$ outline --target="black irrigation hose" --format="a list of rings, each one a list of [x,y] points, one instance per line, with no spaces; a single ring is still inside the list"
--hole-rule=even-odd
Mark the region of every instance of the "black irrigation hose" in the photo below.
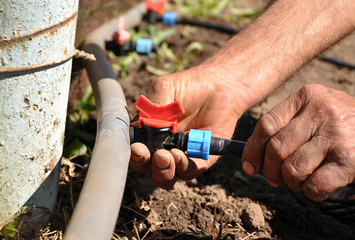
[[[124,93],[106,57],[104,50],[106,40],[111,38],[113,34],[118,28],[119,16],[105,23],[97,28],[87,37],[83,50],[95,55],[97,61],[87,63],[86,67],[94,92],[97,109],[97,132],[95,146],[90,164],[80,196],[65,232],[63,240],[72,240],[83,239],[87,240],[106,239],[111,239],[121,204],[127,175],[130,152],[129,139],[129,120]],[[141,3],[122,15],[125,20],[126,28],[137,26],[141,22],[142,18],[146,11],[145,4]]]
[[[186,24],[195,26],[204,27],[210,29],[214,29],[221,32],[229,34],[236,34],[240,32],[240,30],[229,26],[224,24],[220,24],[201,21],[192,19],[184,18],[177,18],[175,23],[182,24]],[[320,56],[319,59],[326,62],[333,64],[339,67],[345,67],[351,69],[355,69],[355,64],[351,63],[332,57]]]
[[[345,67],[351,69],[355,69],[355,64],[351,63],[341,60],[331,57],[322,56],[318,58],[320,59],[320,60],[337,65],[339,67]]]
[[[212,29],[225,33],[234,35],[240,32],[240,29],[237,29],[224,24],[212,23],[204,21],[194,20],[196,19],[180,18],[176,18],[175,21],[176,24],[184,24],[202,27],[204,27],[208,29]],[[347,62],[343,60],[340,60],[336,58],[332,57],[320,56],[319,59],[326,62],[333,64],[339,67],[345,67],[351,69],[355,69],[355,64]],[[145,16],[144,19],[149,21],[149,17]],[[158,18],[159,21],[162,21],[162,19]],[[154,19],[153,24],[155,21]]]
[[[97,109],[97,132],[95,144],[90,164],[80,196],[68,226],[65,232],[64,239],[69,240],[84,239],[88,240],[95,239],[110,239],[117,219],[123,195],[127,173],[130,152],[128,134],[129,136],[129,120],[124,93],[109,63],[103,50],[96,44],[91,43],[86,45],[82,48],[87,52],[95,55],[96,61],[87,63],[86,68],[94,92]]]
[[[221,32],[229,34],[234,34],[239,33],[240,30],[229,26],[224,24],[213,23],[196,20],[192,19],[184,18],[177,18],[176,21],[176,23],[182,24],[186,24],[196,26],[204,27],[210,29],[214,29]]]

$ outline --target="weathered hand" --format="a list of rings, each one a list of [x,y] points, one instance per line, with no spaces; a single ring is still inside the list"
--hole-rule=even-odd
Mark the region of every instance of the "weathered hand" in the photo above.
[[[237,120],[245,109],[241,107],[242,103],[236,104],[236,98],[241,95],[237,92],[237,87],[223,85],[228,84],[228,80],[220,81],[220,78],[214,78],[211,76],[219,76],[222,72],[216,68],[210,69],[204,66],[200,66],[185,71],[160,78],[153,82],[151,86],[152,90],[152,95],[148,98],[158,105],[164,105],[179,100],[186,113],[179,119],[178,128],[179,131],[187,131],[192,128],[197,129],[211,130],[214,136],[229,138],[232,136]],[[144,145],[140,143],[135,143],[131,145],[132,152],[131,157],[130,166],[137,171],[142,172],[152,169],[152,176],[153,180],[156,185],[165,189],[171,189],[178,178],[185,179],[191,179],[197,176],[216,162],[217,158],[211,156],[209,160],[195,159],[188,159],[184,153],[178,149],[166,150],[158,150],[154,155],[152,161],[148,148]]]
[[[186,113],[179,121],[178,130],[185,131],[191,128],[211,130],[213,135],[226,138],[231,138],[237,120],[244,111],[259,102],[308,61],[325,49],[354,30],[355,17],[354,13],[355,1],[318,1],[311,5],[306,1],[280,0],[272,3],[265,12],[223,46],[219,51],[199,66],[186,71],[160,78],[152,84],[153,93],[150,99],[158,105],[164,105],[179,99]],[[304,89],[280,105],[262,120],[247,146],[245,157],[250,163],[244,161],[244,168],[251,174],[259,170],[264,162],[265,175],[277,185],[284,181],[295,189],[306,189],[306,193],[315,199],[322,199],[332,190],[353,180],[354,165],[349,170],[344,167],[353,164],[354,145],[348,141],[353,140],[354,120],[350,116],[354,111],[354,104],[342,105],[334,99],[354,101],[352,97],[333,91],[328,92],[320,87],[312,86]],[[170,152],[163,150],[157,151],[151,162],[149,151],[144,145],[134,144],[132,148],[131,167],[139,171],[145,171],[152,167],[154,183],[166,189],[172,188],[177,178],[189,179],[195,177],[214,163],[217,159],[212,157],[209,161],[188,159],[181,151],[174,150]],[[334,178],[343,173],[343,178],[331,179],[331,185],[325,185],[327,171]],[[314,95],[315,90],[322,92],[328,99]],[[347,133],[339,127],[345,124],[351,131]],[[342,106],[336,109],[332,109],[329,105]],[[342,116],[348,116],[343,121],[338,120]],[[329,107],[321,100],[328,101]],[[318,114],[318,110],[325,112]]]
[[[354,182],[355,176],[355,97],[350,96],[345,93],[319,85],[310,85],[301,89],[276,106],[266,115],[261,118],[246,145],[243,155],[243,169],[250,175],[257,173],[263,167],[263,173],[272,186],[280,186],[284,181],[292,190],[303,190],[308,197],[316,201],[323,200],[338,188]]]

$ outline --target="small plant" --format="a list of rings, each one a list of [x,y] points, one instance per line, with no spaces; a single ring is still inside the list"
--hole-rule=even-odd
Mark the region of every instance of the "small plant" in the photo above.
[[[192,58],[197,54],[203,51],[203,47],[201,43],[197,42],[193,42],[189,44],[185,51],[184,57],[179,60],[170,48],[169,48],[167,43],[163,43],[159,49],[155,58],[160,64],[162,68],[158,68],[151,65],[147,65],[146,68],[147,71],[157,76],[161,76],[166,75],[172,73],[181,71],[187,68]]]
[[[78,110],[79,115],[72,115],[69,114],[70,119],[75,122],[78,121],[79,121],[83,123],[87,122],[89,118],[89,113],[95,111],[96,109],[95,101],[92,87],[90,86],[89,86],[84,96],[79,100],[75,102],[76,109]]]
[[[18,239],[19,232],[18,228],[21,220],[23,216],[29,215],[33,211],[34,207],[29,207],[25,206],[27,207],[22,207],[17,213],[4,224],[1,226],[0,227],[0,236],[4,238],[5,239]]]
[[[223,212],[221,208],[218,208],[219,212],[219,221],[218,223],[217,216],[217,207],[214,207],[213,221],[212,224],[212,236],[213,240],[218,240],[223,239],[223,234],[226,229],[227,229],[227,221],[226,223],[223,219]]]
[[[4,237],[4,239],[10,239],[8,238],[16,239],[17,233],[17,227],[19,223],[20,219],[19,217],[13,219],[8,223],[4,226],[3,227],[0,232],[0,236]]]
[[[96,109],[95,101],[93,91],[91,86],[89,86],[84,96],[79,100],[75,102],[75,109],[68,109],[67,117],[68,119],[66,125],[65,139],[63,153],[63,157],[70,157],[76,155],[84,155],[88,153],[88,148],[86,142],[95,142],[95,135],[88,129],[80,127],[88,123],[89,119],[89,114],[95,111]]]
[[[160,30],[154,26],[150,26],[146,28],[142,28],[137,32],[130,30],[131,38],[130,40],[134,42],[141,38],[151,38],[153,43],[153,44],[157,45],[161,44],[164,40],[173,35],[176,34],[176,30],[172,28],[164,30]],[[129,67],[134,64],[140,67],[142,63],[141,57],[135,52],[130,52],[125,56],[117,56],[110,50],[109,57],[115,62],[111,66],[113,70],[119,72],[120,78],[124,78],[127,76]]]
[[[138,66],[142,65],[141,64],[141,60],[139,55],[135,52],[131,52],[126,55],[128,56],[115,56],[115,55],[112,51],[108,53],[110,58],[115,60],[115,63],[111,64],[112,69],[119,72],[119,74],[120,78],[124,78],[126,77],[128,73],[128,69],[131,64],[135,64]]]
[[[197,29],[194,27],[192,27],[188,25],[187,25],[180,31],[181,35],[185,38],[188,38],[193,35],[197,32]]]
[[[210,18],[216,18],[228,22],[239,22],[243,23],[247,20],[254,18],[260,11],[250,8],[235,8],[236,0],[223,0],[219,1],[215,0],[176,0],[176,5],[179,11],[184,16],[193,18],[197,18],[206,20]]]

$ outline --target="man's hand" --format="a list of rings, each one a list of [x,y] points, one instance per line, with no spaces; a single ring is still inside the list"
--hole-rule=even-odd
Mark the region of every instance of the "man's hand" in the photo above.
[[[240,88],[225,84],[230,84],[226,76],[222,82],[219,78],[211,78],[211,76],[218,76],[224,72],[217,67],[210,69],[206,65],[201,65],[192,69],[160,78],[155,81],[151,84],[152,93],[149,97],[156,105],[164,105],[179,100],[186,113],[179,119],[178,128],[179,131],[186,131],[192,128],[197,129],[211,130],[214,136],[226,138],[231,138],[237,121],[240,116],[246,109],[238,99]],[[209,160],[195,159],[188,159],[184,153],[178,149],[166,150],[158,150],[152,160],[148,149],[145,145],[138,143],[134,143],[131,147],[132,152],[131,157],[130,166],[137,171],[142,172],[152,169],[152,176],[153,180],[156,185],[165,189],[171,189],[178,178],[186,180],[196,177],[215,163],[217,158],[211,156]]]
[[[291,189],[299,191],[303,190],[308,197],[316,201],[325,200],[332,192],[338,188],[354,182],[355,173],[355,98],[345,93],[319,85],[310,85],[301,89],[276,106],[266,115],[261,118],[248,141],[243,154],[243,168],[247,174],[253,175],[263,169],[263,173],[273,187],[280,186],[284,181]]]
[[[162,105],[178,100],[185,110],[185,114],[179,121],[178,131],[186,131],[191,128],[210,130],[215,137],[231,138],[237,120],[244,111],[256,104],[264,98],[298,69],[319,53],[342,38],[355,29],[355,1],[307,1],[279,0],[273,2],[266,11],[234,37],[214,55],[199,66],[186,71],[167,76],[159,79],[152,84],[153,92],[150,98],[155,104]],[[152,160],[147,148],[141,144],[133,144],[132,149],[132,154],[130,166],[138,171],[144,172],[151,168],[154,182],[159,186],[166,189],[171,189],[178,177],[189,179],[197,176],[215,162],[217,158],[213,158],[208,161],[187,159],[183,152],[174,149],[169,152],[164,150],[157,151]],[[266,146],[273,135],[259,136],[257,132],[253,139],[265,141],[249,143],[249,153],[245,155],[250,162],[244,162],[245,168],[255,168],[254,172],[260,169],[264,158]],[[332,151],[327,151],[325,156],[309,152],[313,164],[317,156],[325,160],[318,170],[313,171],[319,164],[312,169],[313,175],[307,179],[308,186],[323,186],[323,183],[316,183],[311,181],[320,181],[318,175],[335,164],[346,163],[339,161],[335,161],[333,156],[338,156],[334,149],[341,151],[341,146],[332,146]],[[316,145],[316,141],[325,141],[324,137],[315,137],[311,135],[303,142],[299,138],[307,138],[307,134],[318,134],[314,132],[302,131],[295,142],[291,141],[293,149],[288,149],[286,144],[282,144],[283,149],[293,152],[310,139],[310,144]],[[312,113],[312,109],[319,105],[319,98],[313,97],[317,104],[311,109],[301,108],[297,111],[304,112],[306,116],[295,117],[297,113],[286,117],[283,113],[276,115],[285,122],[277,122],[279,126],[283,127],[290,124],[300,124],[298,120],[294,123],[291,119],[307,119],[307,113]],[[278,170],[270,169],[270,158],[267,152],[265,163],[266,176],[277,176],[269,179],[277,184],[282,183],[281,170],[281,162]],[[328,193],[313,193],[321,189],[307,189],[309,195],[324,196]],[[329,124],[322,116],[317,122],[320,126]],[[269,122],[268,118],[272,118],[272,113],[262,122],[261,129]],[[261,148],[254,153],[250,152],[253,144]],[[281,129],[265,126],[272,130],[276,133]],[[289,167],[282,167],[282,172],[291,171]],[[299,174],[295,171],[302,171],[297,164],[297,169],[292,173]],[[303,101],[304,106],[314,106]],[[306,165],[308,172],[313,167]],[[270,140],[272,144],[278,144],[274,140]],[[349,152],[341,152],[348,157]],[[284,179],[290,185],[290,179]],[[336,125],[331,128],[339,130]],[[292,99],[281,105],[286,105]],[[296,186],[301,189],[300,183]],[[307,174],[301,173],[301,177]],[[306,88],[305,92],[311,91]]]

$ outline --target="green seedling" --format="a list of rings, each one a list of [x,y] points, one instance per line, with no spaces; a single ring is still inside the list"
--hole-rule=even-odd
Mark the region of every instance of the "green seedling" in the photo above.
[[[226,7],[230,0],[224,0],[220,1],[214,0],[202,0],[198,1],[194,0],[177,0],[176,2],[176,6],[183,16],[197,18],[207,19],[211,17],[214,17],[220,14],[222,10]]]
[[[32,207],[25,206],[27,207],[22,207],[14,216],[7,221],[4,225],[0,226],[0,236],[4,238],[2,239],[18,239],[18,236],[19,230],[17,229],[23,216],[25,216],[31,214],[33,209],[35,209],[31,206]]]
[[[149,33],[150,33],[153,44],[159,45],[165,40],[171,36],[175,35],[177,33],[176,29],[172,28],[171,28],[164,30],[159,30],[154,26],[149,26],[148,29]]]
[[[85,143],[82,142],[82,140],[86,142],[95,142],[95,135],[88,130],[84,129],[79,129],[79,126],[84,124],[88,122],[90,113],[95,111],[96,109],[95,101],[93,91],[91,86],[89,86],[84,96],[79,100],[75,102],[75,109],[69,109],[67,114],[68,120],[66,124],[65,141],[64,143],[63,156],[68,157],[79,155],[84,155],[88,153],[88,148]]]
[[[169,48],[167,43],[163,43],[155,56],[156,61],[159,62],[161,67],[155,67],[151,65],[147,65],[146,68],[147,71],[157,76],[161,76],[169,74],[176,72],[181,71],[187,68],[192,58],[197,54],[202,51],[203,51],[203,47],[201,43],[197,42],[192,42],[185,50],[184,58],[178,59],[171,49]]]
[[[87,121],[89,117],[89,113],[96,110],[95,102],[92,88],[89,86],[84,96],[79,100],[75,102],[75,109],[70,109],[68,113],[68,117],[71,122],[74,123],[79,123],[77,122],[83,123],[87,122]]]
[[[128,74],[128,70],[131,65],[134,64],[140,68],[142,61],[139,55],[135,52],[131,52],[126,55],[128,56],[115,56],[113,52],[109,52],[109,58],[115,62],[111,66],[113,70],[119,72],[120,78],[125,78]],[[149,26],[148,28],[140,29],[137,33],[130,29],[131,37],[131,41],[136,41],[140,38],[152,38],[153,44],[160,45],[164,40],[173,35],[176,34],[176,30],[171,28],[164,30],[159,30],[154,26]],[[154,72],[158,75],[164,75],[170,72],[163,71],[159,71],[159,69],[155,69],[149,66],[150,71]]]
[[[154,67],[151,65],[147,65],[146,68],[146,70],[154,75],[158,76],[162,76],[167,75],[171,73],[170,71]]]
[[[135,64],[139,67],[141,64],[141,60],[139,55],[135,52],[131,52],[126,55],[128,56],[115,56],[113,52],[109,52],[109,57],[112,59],[114,59],[115,63],[111,64],[112,69],[118,72],[121,79],[126,77],[128,73],[128,68],[132,65],[130,64]]]
[[[178,60],[176,56],[173,51],[169,48],[168,43],[164,42],[158,50],[158,57],[155,59],[162,63],[166,61],[177,62]]]
[[[242,24],[246,24],[247,23],[253,19],[260,13],[260,9],[246,8],[236,8],[232,5],[234,4],[228,4],[228,9],[230,12],[230,14],[226,14],[221,16],[220,19],[227,22],[237,22]]]
[[[169,37],[174,35],[177,33],[176,30],[177,29],[171,28],[163,30],[158,29],[156,26],[151,25],[146,28],[140,28],[136,33],[133,29],[129,30],[129,31],[131,35],[131,39],[130,40],[135,42],[136,41],[140,38],[151,38],[153,42],[153,44],[159,45],[160,44]]]
[[[68,157],[70,157],[80,155],[84,155],[86,154],[88,149],[86,145],[83,143],[77,138],[76,138],[70,142],[70,145],[65,147],[63,151],[63,156]]]
[[[195,34],[197,31],[198,30],[194,27],[192,27],[188,25],[187,25],[180,31],[181,35],[185,38],[188,38]]]
[[[236,0],[223,0],[219,1],[215,0],[199,0],[201,1],[193,0],[177,0],[176,3],[178,10],[182,15],[182,16],[206,20],[213,18],[219,19],[223,21],[230,22],[237,22],[244,23],[249,20],[253,18],[261,11],[249,8],[235,8]]]
[[[95,111],[96,109],[94,96],[93,91],[91,86],[89,86],[85,94],[82,99],[81,99],[75,103],[76,108],[80,113],[82,122],[87,122],[87,121],[89,118],[89,113]]]
[[[17,230],[16,227],[17,227],[20,220],[20,218],[16,218],[14,219],[6,225],[3,228],[0,232],[0,236],[4,237],[6,239],[10,239],[8,238],[15,239],[16,239],[17,234]]]

